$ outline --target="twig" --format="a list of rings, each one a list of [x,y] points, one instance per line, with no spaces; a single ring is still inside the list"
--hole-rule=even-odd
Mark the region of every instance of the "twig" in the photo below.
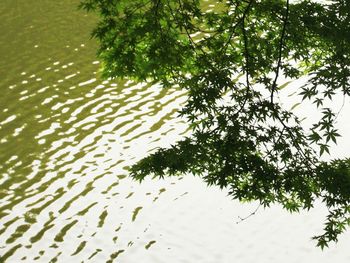
[[[282,61],[282,53],[284,38],[285,38],[286,28],[289,16],[289,0],[287,0],[286,7],[286,12],[285,17],[283,22],[283,26],[281,34],[281,36],[279,44],[279,53],[278,60],[275,72],[275,78],[272,85],[271,95],[270,102],[271,100],[271,105],[273,105],[273,96],[276,89],[277,82],[278,76],[279,78],[279,73]]]
[[[238,224],[246,220],[252,216],[256,214],[256,213],[259,209],[261,205],[260,203],[257,208],[247,216],[242,218],[243,217],[238,216],[239,221],[236,221],[236,224]]]

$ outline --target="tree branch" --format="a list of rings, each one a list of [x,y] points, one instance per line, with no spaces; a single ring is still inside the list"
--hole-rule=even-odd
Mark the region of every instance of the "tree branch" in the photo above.
[[[274,93],[277,87],[277,82],[282,61],[282,53],[284,41],[286,30],[287,25],[289,17],[289,0],[287,0],[286,5],[286,13],[284,18],[282,31],[281,33],[281,37],[279,43],[279,49],[278,60],[275,72],[275,78],[272,85],[271,95],[270,99],[271,103],[272,106],[273,104]]]

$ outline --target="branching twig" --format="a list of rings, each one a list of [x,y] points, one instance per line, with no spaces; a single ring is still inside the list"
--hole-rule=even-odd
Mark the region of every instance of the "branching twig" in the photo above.
[[[256,214],[256,213],[259,209],[261,206],[261,204],[259,204],[256,209],[247,216],[242,218],[243,217],[238,216],[239,221],[236,221],[236,224],[238,224],[246,220],[252,216]]]
[[[223,48],[224,49],[223,52],[224,53],[226,52],[228,45],[231,41],[235,32],[235,30],[239,25],[243,23],[244,24],[245,19],[248,14],[252,4],[254,0],[250,0],[247,7],[244,11],[243,15],[235,24],[231,25],[231,29],[230,27],[231,33],[226,43]],[[238,4],[237,7],[235,8],[238,8]]]
[[[275,72],[275,78],[272,84],[271,91],[271,95],[270,102],[271,100],[271,105],[273,105],[273,99],[274,93],[276,89],[278,77],[279,77],[279,73],[282,61],[282,53],[284,41],[286,30],[287,25],[289,17],[289,0],[287,0],[286,5],[286,13],[284,18],[282,32],[281,31],[281,36],[279,44],[279,49],[278,60]]]

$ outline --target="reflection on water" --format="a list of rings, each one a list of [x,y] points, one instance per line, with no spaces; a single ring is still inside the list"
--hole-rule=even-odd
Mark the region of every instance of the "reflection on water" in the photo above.
[[[156,241],[142,239],[148,228],[141,224],[135,226],[144,206],[151,206],[166,189],[170,182],[156,182],[142,188],[128,178],[125,168],[152,149],[167,143],[163,138],[171,138],[186,131],[186,125],[175,118],[178,107],[185,99],[183,92],[175,89],[164,90],[156,86],[126,82],[101,81],[98,75],[99,62],[95,58],[96,43],[88,38],[96,19],[77,10],[78,1],[26,0],[3,0],[0,9],[1,24],[0,33],[0,85],[1,89],[0,104],[0,248],[1,262],[37,261],[44,262],[80,262],[84,260],[95,262],[111,262],[122,253],[127,253],[128,247],[137,246],[150,250]]]

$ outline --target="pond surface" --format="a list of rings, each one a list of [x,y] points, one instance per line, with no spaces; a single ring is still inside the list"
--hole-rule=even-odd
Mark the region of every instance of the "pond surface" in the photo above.
[[[4,0],[0,8],[0,14],[2,23],[0,38],[1,53],[0,70],[1,81],[0,114],[0,162],[1,228],[0,247],[4,260],[11,262],[22,260],[28,262],[35,260],[43,262],[57,259],[67,263],[67,255],[72,256],[68,262],[86,259],[99,262],[102,258],[111,259],[136,242],[136,236],[119,242],[118,238],[124,230],[123,221],[129,223],[135,221],[145,205],[153,203],[166,189],[164,183],[155,183],[150,189],[134,190],[138,185],[127,178],[126,167],[153,148],[165,143],[159,140],[165,136],[169,138],[186,130],[186,125],[174,118],[180,103],[184,101],[183,93],[176,90],[163,90],[158,87],[128,82],[116,83],[101,80],[98,76],[99,62],[95,59],[96,43],[88,38],[96,19],[77,9],[78,1]],[[150,239],[145,246],[149,250],[155,240]]]
[[[176,89],[163,90],[159,87],[127,81],[118,83],[101,79],[98,74],[99,66],[95,53],[97,44],[88,37],[96,21],[96,17],[77,10],[78,0],[2,0],[0,7],[0,90],[0,262],[103,262],[142,263],[171,262],[200,263],[251,262],[339,262],[349,262],[350,253],[346,252],[350,240],[347,232],[338,245],[322,253],[310,241],[311,236],[319,233],[324,214],[321,207],[310,213],[290,216],[277,207],[264,211],[258,211],[258,215],[238,224],[239,216],[244,217],[257,207],[253,204],[244,206],[231,201],[224,193],[215,188],[208,188],[197,178],[171,178],[163,181],[149,180],[140,185],[129,178],[126,171],[127,167],[159,146],[166,146],[188,132],[186,123],[177,118],[177,111],[186,98],[183,92]]]

